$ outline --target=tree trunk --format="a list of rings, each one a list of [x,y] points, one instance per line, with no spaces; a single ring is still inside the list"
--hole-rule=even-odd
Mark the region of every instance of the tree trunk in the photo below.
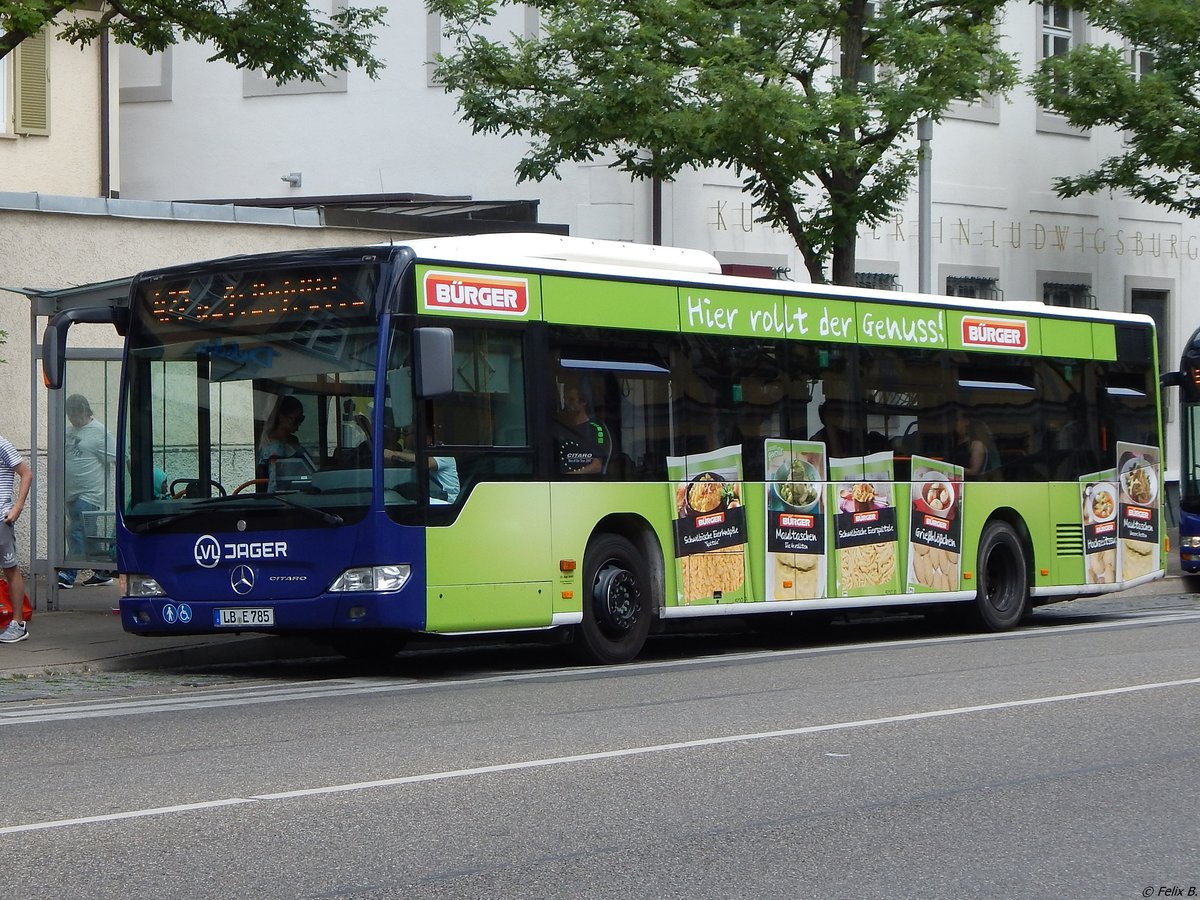
[[[831,283],[851,287],[856,286],[856,249],[857,235],[852,233],[843,243],[835,248],[832,255]]]

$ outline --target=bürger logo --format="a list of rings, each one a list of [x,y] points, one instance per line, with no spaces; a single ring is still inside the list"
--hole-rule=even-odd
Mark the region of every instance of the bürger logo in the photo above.
[[[967,346],[991,347],[1009,349],[1026,349],[1028,345],[1028,328],[1025,320],[1001,319],[989,319],[973,317],[964,317],[962,321],[962,343]]]
[[[437,271],[430,271],[424,275],[424,305],[426,310],[437,311],[451,310],[517,316],[525,316],[529,310],[528,283],[526,279],[499,277]]]

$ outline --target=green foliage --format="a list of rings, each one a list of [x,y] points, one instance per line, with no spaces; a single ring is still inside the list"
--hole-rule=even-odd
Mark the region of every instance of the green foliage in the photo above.
[[[941,117],[951,102],[1007,90],[1016,83],[1016,62],[998,50],[996,27],[1006,0],[887,0],[870,17],[865,0],[528,0],[541,16],[537,36],[500,35],[495,20],[516,8],[515,0],[426,0],[430,10],[441,14],[454,49],[440,61],[439,76],[458,96],[459,108],[476,132],[530,136],[531,148],[516,170],[520,181],[556,177],[562,163],[605,159],[634,177],[671,179],[687,167],[727,166],[740,176],[759,213],[757,221],[786,231],[796,244],[814,281],[824,281],[830,259],[834,282],[852,282],[857,228],[885,221],[904,198],[915,175],[916,157],[911,137],[918,116]]]
[[[1153,56],[1153,69],[1139,79],[1131,67],[1129,52],[1106,46],[1083,45],[1060,57],[1045,60],[1031,80],[1035,96],[1043,107],[1065,116],[1070,124],[1083,129],[1105,125],[1124,131],[1124,152],[1106,159],[1092,172],[1055,179],[1055,187],[1060,196],[1073,197],[1105,190],[1125,191],[1136,198],[1193,217],[1200,214],[1200,42],[1200,6],[1193,0],[1088,0],[1077,5],[1086,12],[1091,23],[1121,36],[1129,46],[1147,49]]]
[[[93,42],[106,30],[115,42],[133,45],[149,52],[160,51],[185,39],[206,44],[213,50],[210,60],[223,60],[241,68],[260,70],[278,83],[295,80],[316,81],[333,72],[345,71],[358,65],[374,79],[383,65],[371,54],[375,39],[372,31],[386,15],[386,7],[347,7],[324,17],[312,11],[305,0],[246,0],[231,4],[221,0],[108,0],[98,16],[64,16],[62,38],[78,45]],[[43,0],[0,0],[0,56],[5,55],[29,35],[37,32],[62,13],[72,13],[84,5],[81,1],[47,2]]]

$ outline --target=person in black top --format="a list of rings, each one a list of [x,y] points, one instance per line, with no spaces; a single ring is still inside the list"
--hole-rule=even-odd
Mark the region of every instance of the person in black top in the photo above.
[[[843,458],[862,454],[857,446],[852,433],[848,426],[851,421],[851,412],[847,403],[837,400],[823,400],[817,410],[822,426],[809,440],[823,442],[826,446],[827,455],[832,458]]]
[[[563,405],[556,420],[555,433],[556,448],[560,471],[572,474],[601,474],[605,472],[608,462],[612,455],[612,439],[608,431],[602,423],[593,419],[579,388],[575,386],[566,386],[563,392]]]

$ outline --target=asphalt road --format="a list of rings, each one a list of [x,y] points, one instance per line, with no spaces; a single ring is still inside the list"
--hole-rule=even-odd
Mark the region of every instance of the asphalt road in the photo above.
[[[1141,596],[1049,608],[1012,635],[981,637],[937,630],[921,619],[855,623],[807,640],[702,634],[656,640],[642,663],[604,670],[560,666],[556,648],[482,647],[412,654],[372,673],[329,660],[210,673],[168,673],[170,690],[112,690],[102,699],[0,703],[0,745],[13,772],[0,808],[0,895],[17,898],[468,898],[1135,897],[1200,895],[1200,607],[1190,595]]]

